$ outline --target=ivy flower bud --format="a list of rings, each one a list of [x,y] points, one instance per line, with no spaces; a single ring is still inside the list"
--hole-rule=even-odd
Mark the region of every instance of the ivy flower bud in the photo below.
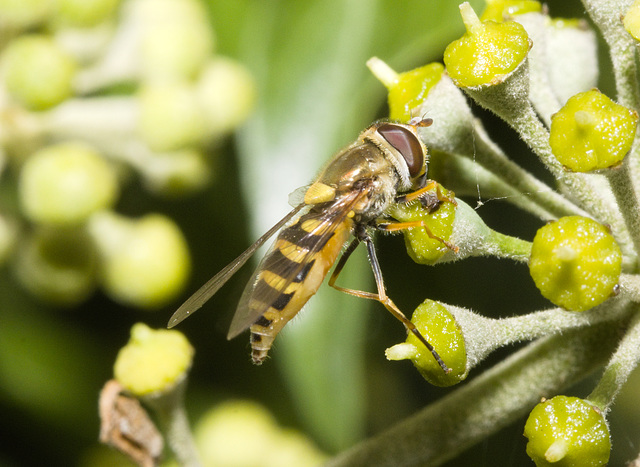
[[[113,15],[119,6],[120,0],[56,0],[56,7],[52,22],[57,26],[81,28],[87,28],[95,26],[108,19]]]
[[[539,229],[534,239],[529,263],[530,273],[537,287],[544,296],[556,305],[572,311],[585,311],[603,302],[611,296],[618,281],[621,270],[622,255],[619,247],[607,228],[592,219],[576,216],[567,216],[548,224]]]
[[[87,299],[94,290],[97,280],[97,253],[91,239],[83,229],[39,228],[20,243],[14,263],[14,271],[21,284],[31,293],[44,301],[60,306],[69,307],[80,303]]]
[[[206,64],[196,85],[196,93],[203,110],[208,134],[214,138],[227,133],[242,123],[249,115],[254,106],[257,92],[254,78],[243,65],[231,59],[217,56]]]
[[[609,459],[611,445],[608,426],[604,417],[600,410],[585,400],[576,397],[556,396],[549,400],[544,400],[532,410],[525,425],[524,434],[528,440],[526,451],[538,467],[567,467],[571,466],[594,467],[606,465]]]
[[[416,116],[413,111],[419,108],[425,100],[432,87],[439,82],[442,77],[444,67],[439,63],[432,63],[410,71],[397,74],[392,82],[384,84],[388,87],[388,101],[390,112],[389,116],[391,120],[407,121]]]
[[[518,23],[511,21],[500,23],[489,21],[481,22],[467,2],[460,6],[463,18],[467,31],[461,38],[448,45],[444,53],[444,61],[449,75],[456,85],[462,87],[476,87],[501,83],[520,65],[524,62],[530,48],[529,38],[523,26]]]
[[[141,54],[140,60],[143,76],[149,80],[162,80],[191,79],[196,77],[213,51],[215,40],[213,32],[207,19],[207,14],[202,3],[196,0],[138,0],[131,3],[130,13],[139,26],[142,34],[140,46]]]
[[[136,397],[145,396],[155,393],[165,393],[174,389],[177,384],[182,382],[191,366],[194,353],[194,349],[182,333],[174,330],[154,330],[141,323],[137,323],[132,327],[130,340],[119,352],[114,365],[114,374],[117,381]]]
[[[632,37],[638,41],[640,41],[640,0],[636,0],[629,9],[626,13],[623,19],[623,24],[625,29]]]
[[[200,144],[204,142],[206,135],[205,116],[193,87],[185,83],[171,82],[164,82],[145,85],[140,92],[140,114],[139,127],[143,138],[152,150],[161,152],[180,149],[186,146]]]
[[[153,309],[165,305],[182,291],[190,271],[190,259],[186,242],[181,232],[172,220],[160,215],[148,215],[137,221],[133,221],[114,214],[105,212],[98,214],[91,219],[90,230],[97,244],[102,257],[102,284],[108,294],[117,301],[142,308]]]
[[[145,184],[151,191],[169,197],[175,197],[189,195],[204,187],[211,180],[211,171],[206,156],[200,151],[192,149],[185,149],[174,152],[168,153],[154,153],[145,164],[139,167],[144,178]]]
[[[617,104],[596,89],[575,95],[569,99],[562,109],[552,117],[549,143],[558,161],[571,170],[581,172],[603,169],[620,164],[630,149],[635,136],[638,118],[637,112]]]
[[[224,465],[277,467],[286,465],[309,466],[321,465],[327,457],[315,447],[310,440],[294,431],[282,429],[269,411],[260,405],[249,401],[229,401],[215,407],[205,413],[195,428],[196,443],[202,455],[203,464],[213,466]]]
[[[425,300],[413,313],[411,320],[422,335],[434,348],[451,371],[445,374],[433,355],[413,333],[409,333],[405,343],[394,346],[386,350],[386,355],[389,360],[395,360],[410,359],[416,368],[427,381],[434,385],[444,387],[456,384],[465,379],[468,373],[464,336],[453,315],[440,303],[430,300]]]
[[[388,208],[387,213],[400,222],[424,222],[431,234],[423,227],[416,227],[403,230],[407,251],[414,261],[421,264],[433,264],[451,248],[442,242],[449,240],[452,233],[456,210],[456,204],[453,200],[453,193],[438,185],[434,192],[429,192],[421,199],[427,199],[429,203],[438,203],[436,209],[431,212],[425,208],[421,201],[406,203],[397,203]]]
[[[108,208],[114,203],[118,193],[118,184],[115,172],[108,162],[90,147],[80,143],[62,143],[41,149],[32,155],[26,162],[21,171],[19,181],[19,194],[22,207],[26,216],[35,222],[62,225],[74,225],[86,221],[90,215],[100,210]]]
[[[483,21],[490,20],[496,22],[501,22],[510,17],[517,15],[533,12],[542,12],[542,6],[540,2],[533,0],[488,0],[486,7],[480,18]]]
[[[3,54],[4,76],[7,89],[11,96],[27,108],[35,110],[42,110],[55,106],[72,95],[72,82],[76,69],[76,64],[72,57],[55,44],[53,39],[39,35],[26,35],[15,39],[8,45]]]

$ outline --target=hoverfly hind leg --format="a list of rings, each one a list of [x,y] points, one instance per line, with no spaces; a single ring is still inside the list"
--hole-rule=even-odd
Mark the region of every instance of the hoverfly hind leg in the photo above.
[[[356,239],[352,241],[344,252],[334,270],[329,280],[329,285],[339,291],[361,298],[369,299],[377,301],[383,305],[392,315],[402,322],[407,332],[413,333],[425,346],[431,353],[438,364],[447,375],[452,370],[445,364],[437,352],[433,347],[424,337],[410,320],[404,315],[387,295],[384,284],[381,271],[373,243],[368,234],[362,229],[356,233]],[[376,284],[378,293],[374,293],[346,288],[336,285],[335,283],[347,260],[361,241],[365,241]]]

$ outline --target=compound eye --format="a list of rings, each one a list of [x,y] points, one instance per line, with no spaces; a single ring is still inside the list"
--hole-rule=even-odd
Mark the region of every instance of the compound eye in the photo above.
[[[377,128],[378,133],[382,135],[386,141],[400,153],[406,162],[411,177],[415,177],[420,174],[424,161],[424,155],[423,148],[416,135],[407,129],[401,126],[392,124],[384,124]]]

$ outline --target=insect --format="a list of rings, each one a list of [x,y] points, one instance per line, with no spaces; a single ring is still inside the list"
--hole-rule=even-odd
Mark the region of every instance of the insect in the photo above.
[[[244,290],[231,324],[227,338],[231,339],[249,328],[251,333],[252,359],[257,365],[263,362],[277,334],[317,291],[332,265],[337,262],[328,284],[340,291],[359,297],[378,301],[427,347],[444,371],[450,371],[435,350],[398,308],[387,295],[381,271],[370,232],[380,230],[389,232],[412,228],[425,228],[430,236],[444,242],[451,250],[457,248],[432,234],[423,222],[397,222],[385,219],[385,210],[393,203],[420,200],[427,209],[434,210],[442,201],[456,202],[437,193],[437,197],[425,195],[438,185],[426,178],[428,150],[417,134],[417,128],[431,125],[432,119],[412,119],[409,123],[377,122],[365,129],[354,142],[336,154],[313,183],[306,188],[303,201],[238,257],[211,279],[186,301],[171,317],[168,327],[173,327],[197,310],[219,290],[229,279],[270,237],[279,232],[276,240],[259,265],[255,274]],[[376,283],[377,293],[349,289],[334,284],[352,252],[362,241],[366,246]],[[354,237],[338,260],[343,247],[352,235]]]

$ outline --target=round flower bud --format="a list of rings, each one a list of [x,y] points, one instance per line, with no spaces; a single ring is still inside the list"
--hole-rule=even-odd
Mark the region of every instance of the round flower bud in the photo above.
[[[579,216],[569,216],[550,223],[539,229],[534,239],[529,263],[530,273],[537,287],[544,296],[556,305],[572,311],[585,311],[603,302],[611,296],[618,281],[621,270],[622,255],[619,247],[607,228],[592,219]]]
[[[148,80],[162,80],[191,79],[196,77],[213,52],[215,41],[213,31],[207,18],[207,13],[202,2],[195,0],[140,0],[132,3],[133,14],[142,24],[141,53],[141,64],[144,77]]]
[[[531,412],[524,428],[524,435],[528,440],[526,451],[538,467],[571,467],[575,466],[588,467],[596,467],[606,465],[609,459],[611,445],[608,427],[605,418],[599,409],[585,400],[574,397],[556,396],[549,400],[545,400],[536,406]]]
[[[430,212],[421,201],[415,201],[408,203],[397,203],[388,208],[387,213],[400,222],[413,222],[424,221],[432,235],[430,235],[424,227],[415,227],[403,230],[406,245],[408,253],[415,262],[422,264],[433,264],[451,249],[442,241],[447,241],[453,232],[456,209],[453,193],[438,185],[442,200],[438,199],[437,190],[425,194],[421,199],[436,205],[435,209]]]
[[[72,57],[64,51],[49,37],[38,35],[26,35],[15,39],[8,45],[3,54],[4,74],[6,87],[11,96],[27,108],[35,110],[42,110],[55,106],[72,95],[72,82],[76,69],[76,65]]]
[[[413,333],[409,333],[405,343],[394,346],[386,350],[386,355],[389,360],[395,360],[410,359],[416,368],[427,381],[434,385],[444,387],[454,385],[465,379],[468,372],[464,337],[455,319],[447,309],[440,303],[430,300],[426,300],[416,308],[411,319],[420,333],[433,347],[451,371],[446,374],[442,369],[432,354],[425,346]]]
[[[542,12],[542,6],[540,2],[533,0],[487,0],[487,5],[480,18],[482,21],[491,20],[497,22],[502,22],[507,18],[522,14],[533,12]]]
[[[444,53],[444,60],[448,74],[457,86],[464,87],[475,87],[483,85],[492,85],[500,83],[524,61],[530,48],[529,38],[523,26],[518,23],[511,21],[500,23],[489,21],[481,22],[468,4],[462,4],[461,11],[467,31],[461,38],[448,45]]]
[[[184,335],[178,331],[172,330],[154,330],[141,323],[137,323],[132,327],[130,340],[119,352],[114,367],[114,377],[121,385],[135,396],[139,397],[155,393],[171,391],[175,386],[183,380],[191,366],[194,350]]]
[[[0,18],[2,18],[3,28],[10,30],[14,28],[19,29],[25,29],[36,25],[44,21],[50,13],[53,6],[51,0],[0,0]]]
[[[24,213],[34,222],[62,225],[71,225],[84,222],[94,212],[110,207],[115,201],[118,191],[118,184],[115,172],[109,163],[90,147],[79,143],[62,143],[41,149],[32,155],[25,163],[21,171],[19,181],[19,196]]]
[[[143,138],[152,150],[160,152],[178,150],[190,145],[202,144],[206,137],[206,128],[205,117],[197,95],[192,87],[185,83],[166,82],[147,85],[140,90],[140,114],[139,127]]]
[[[441,79],[444,68],[440,63],[432,63],[425,66],[406,72],[399,74],[394,82],[389,88],[388,100],[390,112],[390,119],[401,121],[408,121],[415,116],[412,111],[417,108],[423,103],[432,87]]]
[[[253,109],[256,98],[256,85],[252,76],[244,66],[234,60],[218,56],[210,61],[203,70],[197,85],[196,91],[204,112],[207,128],[207,133],[214,137],[227,133],[242,123]]]
[[[611,167],[620,164],[630,149],[635,137],[638,115],[634,110],[618,105],[596,89],[572,96],[563,107],[552,118],[549,141],[554,155],[561,164],[573,171],[584,172]]]
[[[183,289],[190,271],[190,259],[186,242],[180,230],[171,219],[161,215],[148,215],[137,221],[132,221],[107,212],[94,216],[91,220],[91,232],[96,240],[103,259],[102,266],[102,284],[106,292],[117,301],[137,307],[154,309],[164,305],[175,298]]]
[[[202,152],[191,149],[185,149],[175,152],[153,154],[144,166],[140,167],[147,187],[155,193],[170,197],[186,196],[203,188],[211,179],[211,171],[206,157]]]
[[[322,464],[327,458],[306,437],[293,431],[280,428],[272,415],[261,405],[248,401],[230,401],[219,405],[208,411],[197,424],[195,431],[196,444],[199,448],[204,465],[249,466],[259,465],[266,467],[273,467],[293,465],[298,466],[314,466]]]
[[[626,31],[636,40],[640,41],[640,0],[636,0],[629,9],[626,13],[623,19],[623,24]]]
[[[87,299],[94,290],[97,278],[97,256],[94,245],[91,239],[83,229],[63,229],[43,228],[30,235],[20,243],[14,265],[16,275],[23,286],[34,295],[45,301],[56,305],[69,307],[80,303]]]
[[[119,6],[120,0],[56,0],[56,10],[54,14],[53,21],[56,25],[83,28],[95,26],[108,19],[112,16]]]

